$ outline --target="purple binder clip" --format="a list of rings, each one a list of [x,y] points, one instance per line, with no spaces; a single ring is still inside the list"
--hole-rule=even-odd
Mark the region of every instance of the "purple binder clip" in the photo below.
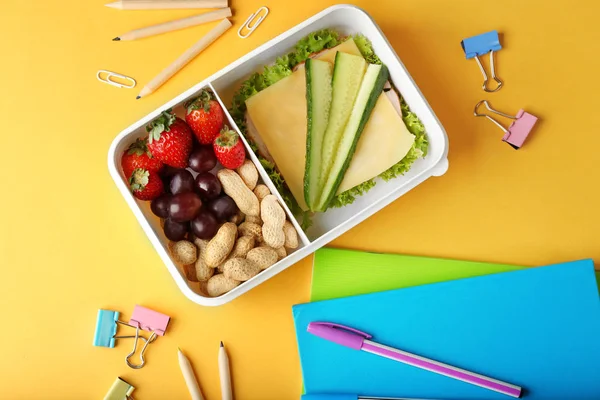
[[[485,92],[496,92],[503,86],[503,82],[496,76],[494,61],[494,52],[500,50],[502,47],[499,40],[498,32],[494,30],[489,32],[468,38],[461,41],[461,45],[465,53],[467,59],[475,58],[479,68],[483,76],[484,80],[482,87]],[[497,87],[494,89],[487,89],[488,77],[479,57],[490,52],[490,70],[493,80],[497,82]]]
[[[509,115],[493,109],[487,100],[482,100],[475,106],[474,115],[478,117],[485,117],[491,121],[505,133],[502,140],[510,145],[515,149],[519,149],[521,147],[536,123],[538,119],[536,116],[526,112],[522,109],[514,116]],[[490,116],[478,112],[478,107],[483,104],[490,111],[507,118],[514,120],[507,129]]]

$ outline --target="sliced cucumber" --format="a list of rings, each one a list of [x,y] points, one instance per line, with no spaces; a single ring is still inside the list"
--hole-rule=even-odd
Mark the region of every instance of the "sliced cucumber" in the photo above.
[[[304,181],[304,195],[306,203],[311,211],[315,207],[320,195],[319,184],[319,177],[321,170],[321,159],[323,139],[328,123],[330,108],[332,97],[332,64],[326,61],[315,60],[308,58],[305,64],[306,86],[307,114],[307,124],[306,161]]]
[[[351,115],[344,129],[340,139],[336,147],[332,149],[335,153],[335,156],[325,181],[317,208],[316,209],[323,212],[327,207],[335,195],[343,179],[345,173],[355,152],[356,146],[360,138],[361,134],[382,91],[385,83],[388,79],[388,69],[383,65],[378,65],[370,64],[368,67],[363,79],[356,99],[351,109]],[[336,95],[336,86],[334,85],[333,99]],[[381,146],[385,146],[384,142]]]
[[[323,139],[322,150],[322,162],[319,186],[322,189],[328,176],[336,154],[338,150],[338,145],[344,131],[351,115],[353,106],[364,76],[367,64],[363,57],[340,52],[336,53],[332,82],[332,98],[328,125]]]

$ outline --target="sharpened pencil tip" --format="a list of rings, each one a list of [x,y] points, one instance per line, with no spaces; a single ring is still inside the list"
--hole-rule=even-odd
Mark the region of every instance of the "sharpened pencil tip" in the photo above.
[[[136,95],[136,100],[141,98],[142,97],[138,95],[137,97]]]
[[[220,343],[220,347],[223,347],[223,343],[222,340]]]
[[[120,41],[121,40],[120,37],[116,37],[111,40],[115,41]]]

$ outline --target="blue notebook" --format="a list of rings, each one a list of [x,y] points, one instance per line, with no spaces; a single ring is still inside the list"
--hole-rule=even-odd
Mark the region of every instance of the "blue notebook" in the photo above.
[[[574,262],[350,297],[298,305],[292,307],[306,393],[350,393],[377,396],[452,399],[509,399],[505,395],[360,351],[353,350],[321,339],[306,332],[307,325],[314,320],[343,324],[372,334],[374,341],[523,387],[524,398],[533,400],[600,399],[600,302],[592,260]]]

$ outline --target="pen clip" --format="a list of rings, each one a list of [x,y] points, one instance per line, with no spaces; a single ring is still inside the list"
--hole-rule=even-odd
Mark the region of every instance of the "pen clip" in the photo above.
[[[310,325],[326,326],[327,327],[343,330],[358,334],[366,339],[369,339],[373,336],[367,333],[350,327],[339,324],[327,322],[311,322]]]

